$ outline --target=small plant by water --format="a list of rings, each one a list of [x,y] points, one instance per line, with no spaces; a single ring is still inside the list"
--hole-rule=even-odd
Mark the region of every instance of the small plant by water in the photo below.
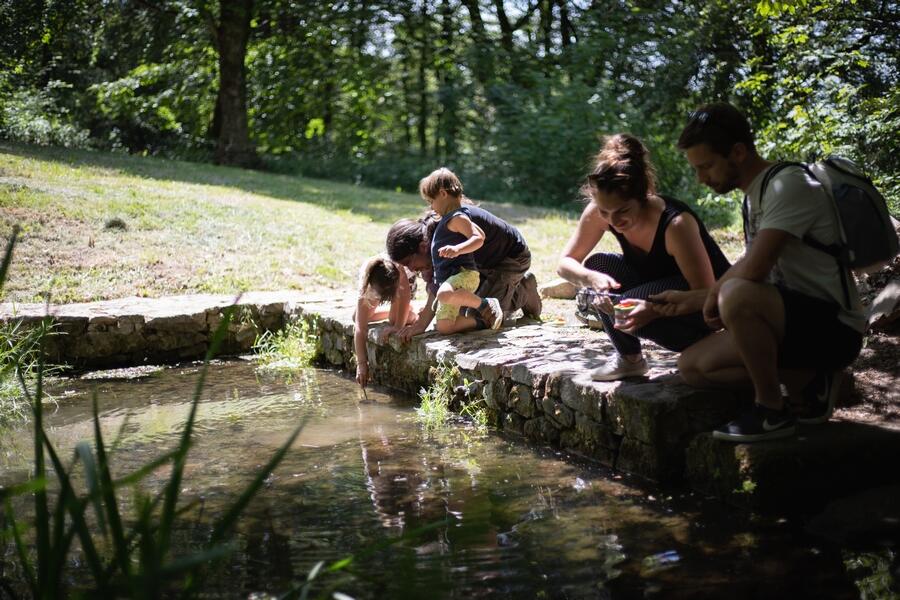
[[[421,388],[419,394],[420,404],[416,411],[419,419],[426,429],[433,429],[445,426],[450,414],[450,403],[453,393],[453,379],[459,373],[457,368],[442,363],[436,369],[434,381],[429,388]]]
[[[419,393],[420,405],[416,410],[420,420],[427,429],[433,429],[445,426],[453,413],[451,408],[455,395],[455,388],[454,383],[460,376],[459,368],[446,363],[442,363],[436,368],[433,384],[428,388],[422,388]],[[488,422],[487,407],[483,398],[469,400],[462,400],[459,405],[458,413],[480,427],[486,427]],[[469,388],[469,382],[464,379],[463,386]]]
[[[45,319],[35,326],[25,326],[21,320],[14,320],[0,325],[0,426],[14,421],[25,420],[29,417],[31,410],[22,391],[22,384],[33,385],[36,379],[39,346],[42,339],[51,333],[52,327],[50,319]],[[45,367],[44,375],[50,374]]]
[[[253,346],[254,350],[257,354],[260,369],[275,371],[295,371],[311,366],[316,354],[316,340],[309,324],[301,320],[287,324],[284,328],[278,331],[267,331],[258,336]]]
[[[22,386],[35,383],[39,360],[39,345],[41,340],[50,333],[51,327],[50,321],[46,319],[33,327],[24,326],[22,320],[16,320],[0,325],[0,425],[28,418],[30,410],[22,391]],[[12,254],[18,235],[17,226],[13,231],[8,243],[0,268],[0,293],[12,259]]]

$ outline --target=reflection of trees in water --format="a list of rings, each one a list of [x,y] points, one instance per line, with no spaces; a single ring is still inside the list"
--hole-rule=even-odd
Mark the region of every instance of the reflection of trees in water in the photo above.
[[[244,590],[251,591],[270,589],[272,580],[290,581],[294,575],[290,537],[280,532],[278,526],[268,509],[265,514],[255,526],[244,528],[243,550],[242,555],[245,573]]]

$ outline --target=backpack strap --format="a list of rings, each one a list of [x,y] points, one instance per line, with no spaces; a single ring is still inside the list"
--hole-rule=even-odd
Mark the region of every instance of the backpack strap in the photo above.
[[[868,176],[860,172],[854,172],[843,167],[839,162],[835,160],[833,156],[830,156],[821,162],[827,166],[844,175],[854,178],[874,187],[874,184]]]
[[[759,206],[761,207],[763,198],[769,183],[781,171],[790,166],[796,166],[803,169],[812,177],[818,181],[806,163],[787,161],[782,162],[779,162],[771,166],[764,177],[760,190]]]
[[[785,168],[792,165],[799,166],[808,170],[808,167],[802,163],[783,161],[785,162],[778,162],[769,167],[765,174],[761,185],[758,205],[761,209],[764,195],[770,181],[781,171]],[[745,194],[742,204],[742,221],[745,245],[749,243],[749,230],[750,210],[749,197]]]
[[[850,258],[848,249],[845,244],[838,243],[827,245],[817,240],[807,233],[803,236],[802,241],[809,246],[833,257],[837,263],[841,278],[842,289],[847,309],[851,308],[849,285]],[[806,163],[786,161],[774,164],[766,174],[762,182],[759,200],[760,208],[768,184],[780,171],[789,166],[796,166],[801,168],[814,180],[820,183],[829,199],[829,203],[834,212],[839,234],[839,239],[843,239],[843,235],[839,213],[830,192],[819,179]],[[829,158],[825,163],[844,174],[871,183],[868,179],[843,169]],[[747,219],[744,220],[745,240],[747,236]],[[747,207],[747,218],[749,218],[749,205]]]

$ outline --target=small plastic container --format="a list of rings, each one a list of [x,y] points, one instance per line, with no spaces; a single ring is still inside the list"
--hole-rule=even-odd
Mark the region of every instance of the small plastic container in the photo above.
[[[631,312],[637,305],[636,301],[629,299],[624,299],[614,305],[614,314],[615,324],[616,328],[624,326],[627,319],[628,319]]]

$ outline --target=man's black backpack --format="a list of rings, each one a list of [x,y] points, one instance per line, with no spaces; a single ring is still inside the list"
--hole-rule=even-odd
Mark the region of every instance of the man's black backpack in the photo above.
[[[841,267],[843,288],[847,305],[850,306],[848,271],[852,270],[859,274],[871,272],[879,269],[894,258],[900,250],[900,243],[884,198],[856,164],[846,158],[830,157],[819,162],[809,164],[790,162],[779,163],[770,168],[762,183],[760,195],[762,201],[768,184],[776,174],[786,167],[792,165],[801,167],[823,186],[835,212],[840,242],[828,246],[807,235],[802,239],[805,243],[834,257]]]

